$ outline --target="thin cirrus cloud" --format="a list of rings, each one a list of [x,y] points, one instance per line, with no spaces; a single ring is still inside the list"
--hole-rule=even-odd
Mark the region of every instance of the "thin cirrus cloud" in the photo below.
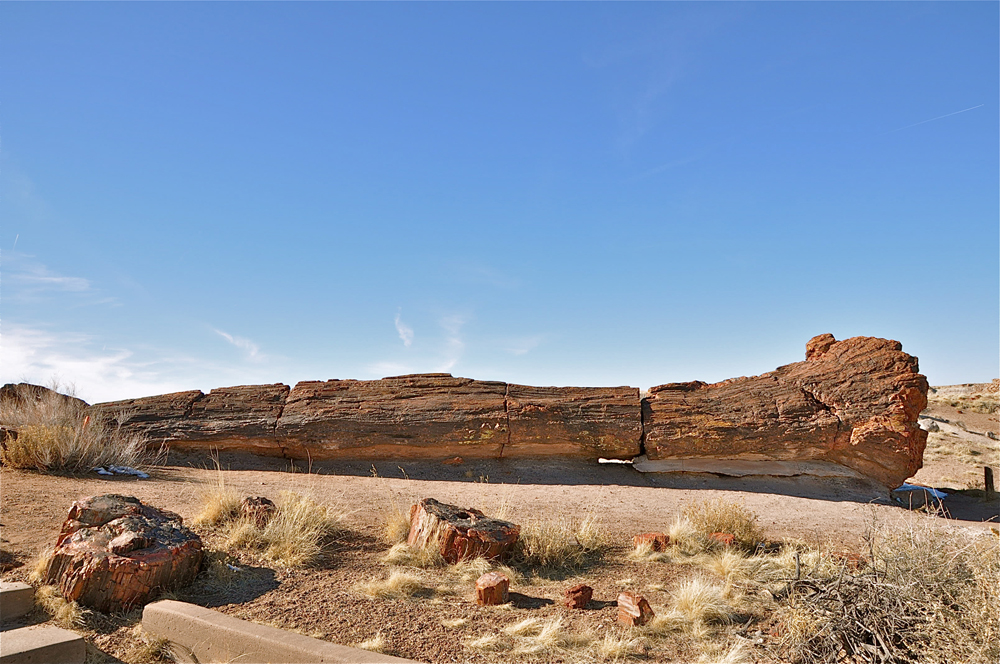
[[[265,355],[261,353],[257,344],[246,338],[232,335],[216,328],[211,330],[224,339],[229,343],[244,352],[247,358],[251,360],[258,361],[265,359]]]
[[[6,295],[18,298],[31,298],[47,292],[63,292],[82,293],[92,290],[91,282],[86,278],[63,275],[53,271],[30,255],[17,252],[6,252],[4,259]]]
[[[414,330],[409,326],[402,322],[401,317],[401,312],[397,312],[394,320],[396,329],[400,339],[402,340],[404,347],[410,348],[414,338]]]

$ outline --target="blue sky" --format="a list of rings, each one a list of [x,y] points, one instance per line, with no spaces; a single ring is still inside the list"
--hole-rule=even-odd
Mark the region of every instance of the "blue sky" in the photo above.
[[[757,374],[803,358],[805,341],[819,333],[899,339],[935,385],[988,380],[998,375],[999,275],[998,3],[194,3],[4,3],[0,12],[0,380],[63,381],[91,401],[238,384],[390,375],[426,371],[541,385],[634,385]]]

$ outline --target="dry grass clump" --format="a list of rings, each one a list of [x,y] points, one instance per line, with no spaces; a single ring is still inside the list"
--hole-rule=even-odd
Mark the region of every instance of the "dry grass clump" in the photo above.
[[[507,652],[522,659],[532,660],[539,659],[548,660],[553,658],[584,659],[589,660],[593,659],[590,651],[595,642],[594,636],[589,633],[580,634],[567,630],[562,618],[543,620],[536,618],[527,618],[504,628],[502,632],[466,639],[465,644],[469,649],[491,652]]]
[[[65,629],[76,629],[85,625],[83,609],[75,602],[70,602],[63,598],[57,586],[51,585],[44,585],[37,588],[35,592],[35,604],[51,617],[54,622]]]
[[[381,632],[377,632],[373,637],[364,641],[358,643],[356,647],[373,652],[381,653],[385,653],[387,649],[387,641]]]
[[[113,422],[89,415],[84,402],[56,391],[28,385],[17,385],[13,395],[0,402],[0,425],[12,431],[4,434],[0,451],[0,461],[4,466],[48,472],[87,473],[96,467],[112,465],[137,468],[147,466],[155,461],[155,456],[147,451],[145,436],[123,430],[122,425],[129,417],[120,413]]]
[[[220,486],[205,495],[202,511],[195,520],[196,524],[220,527],[227,540],[227,547],[259,551],[265,559],[286,567],[307,566],[319,560],[332,539],[344,530],[342,523],[346,513],[294,492],[282,491],[275,501],[276,511],[262,527],[255,519],[241,516],[239,506],[242,499],[238,493],[226,487],[220,480]]]
[[[674,592],[671,613],[675,617],[688,624],[727,623],[731,622],[735,612],[726,599],[726,592],[725,588],[696,577],[683,581]]]
[[[408,598],[422,595],[426,596],[433,593],[433,589],[424,584],[420,578],[412,574],[398,570],[392,572],[387,578],[370,581],[359,585],[358,589],[368,597],[381,599],[394,598]]]
[[[589,515],[581,521],[572,521],[567,519],[551,520],[531,520],[523,524],[519,539],[515,545],[511,561],[515,566],[531,568],[544,571],[567,571],[580,569],[590,562],[600,557],[608,548],[609,542],[598,521],[593,515]]]
[[[386,505],[379,515],[382,525],[382,535],[385,541],[390,544],[398,544],[406,541],[410,530],[410,518],[409,511],[404,509],[397,502],[393,501]]]
[[[384,563],[391,565],[413,567],[424,569],[431,568],[443,567],[447,564],[436,547],[411,547],[404,542],[393,545],[380,559]]]
[[[701,536],[707,537],[713,533],[726,533],[734,535],[737,545],[747,549],[753,549],[763,541],[763,534],[758,524],[758,516],[752,511],[740,504],[725,500],[721,498],[697,503],[686,508],[683,513],[684,517]]]
[[[1000,660],[1000,550],[991,536],[970,537],[951,532],[943,532],[926,523],[889,528],[874,521],[867,535],[871,565],[855,573],[844,569],[833,578],[792,582],[787,602],[775,615],[783,634],[778,644],[779,656],[792,662],[839,662],[840,653],[870,661],[986,662]]]
[[[168,639],[154,636],[144,631],[140,623],[131,630],[132,643],[125,654],[126,661],[148,663],[171,662],[175,661]]]

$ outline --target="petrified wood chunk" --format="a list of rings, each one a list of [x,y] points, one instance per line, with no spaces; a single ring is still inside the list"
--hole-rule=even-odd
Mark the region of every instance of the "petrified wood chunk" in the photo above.
[[[198,575],[202,560],[202,543],[199,536],[182,525],[182,519],[176,514],[149,506],[132,497],[109,494],[74,502],[64,523],[45,573],[47,583],[57,584],[66,599],[105,612],[117,611],[148,603],[159,591],[186,586]]]
[[[584,584],[579,584],[566,590],[564,602],[567,607],[573,609],[583,609],[591,601],[593,593],[592,587]]]
[[[290,392],[276,431],[289,453],[318,459],[361,455],[365,458],[440,458],[460,456],[467,458],[499,457],[507,440],[506,383],[453,377],[449,374],[417,374],[370,381],[340,380],[299,382]]]
[[[725,547],[730,547],[735,545],[735,535],[730,533],[716,532],[712,532],[708,537],[709,540]]]
[[[903,352],[898,341],[861,336],[839,342],[827,333],[807,342],[807,359],[756,377],[736,378],[713,384],[699,382],[673,383],[651,388],[649,396],[642,401],[646,452],[649,459],[719,459],[761,461],[826,461],[841,464],[890,487],[898,486],[920,468],[927,435],[917,424],[917,415],[926,406],[927,380],[919,373],[917,359]]]
[[[593,459],[601,458],[629,459],[641,453],[642,422],[639,388],[625,387],[538,387],[510,384],[507,393],[507,407],[510,426],[510,438],[503,451],[503,457],[546,455],[580,456]]]
[[[507,603],[509,598],[509,578],[504,574],[497,572],[489,572],[482,575],[476,582],[477,602],[478,605],[501,605]]]
[[[267,498],[258,496],[259,497],[247,497],[242,500],[240,507],[240,514],[242,518],[253,523],[258,528],[264,528],[271,519],[277,508],[274,502]]]
[[[496,559],[504,557],[518,539],[521,526],[505,521],[487,517],[480,511],[471,508],[465,509],[443,503],[431,498],[426,498],[411,507],[408,544],[415,548],[437,547],[445,560],[452,564],[462,560],[476,558]]]
[[[664,533],[643,533],[634,536],[633,540],[634,546],[638,547],[645,544],[649,545],[652,551],[659,552],[666,550],[670,543],[670,539],[668,535]]]
[[[618,621],[623,624],[630,626],[639,626],[644,625],[650,621],[655,615],[648,602],[642,595],[629,592],[623,592],[618,597],[617,602],[619,611],[618,614]]]

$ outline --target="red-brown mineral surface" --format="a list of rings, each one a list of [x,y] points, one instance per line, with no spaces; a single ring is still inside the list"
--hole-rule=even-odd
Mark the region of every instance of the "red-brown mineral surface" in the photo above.
[[[509,580],[507,576],[498,572],[489,572],[482,575],[476,582],[477,600],[477,605],[490,606],[501,605],[507,603],[509,598]]]
[[[889,486],[898,486],[920,468],[927,434],[917,426],[917,414],[926,407],[927,381],[918,371],[917,359],[903,352],[897,341],[868,337],[857,337],[837,342],[829,334],[816,337],[807,344],[807,359],[756,377],[732,379],[713,384],[695,382],[667,384],[652,388],[644,403],[645,450],[649,459],[718,459],[760,461],[829,461],[845,466]]]
[[[596,388],[564,387],[537,387],[509,384],[507,395],[507,406],[510,425],[510,439],[503,451],[504,457],[561,455],[596,459],[601,458],[629,459],[641,453],[642,423],[639,389],[630,387]]]
[[[566,590],[565,593],[564,603],[568,608],[575,609],[581,609],[585,608],[592,598],[593,590],[590,586],[583,584],[578,584]]]
[[[668,547],[670,543],[670,539],[668,535],[664,533],[644,533],[633,536],[633,542],[634,546],[638,547],[645,544],[649,545],[652,551],[658,552],[665,551]]]
[[[518,539],[521,527],[509,522],[486,517],[482,512],[474,509],[464,509],[443,503],[431,498],[426,498],[411,507],[408,545],[417,548],[437,547],[445,561],[453,564],[459,561],[479,557],[490,559],[499,559],[504,557]]]
[[[109,494],[88,498],[74,503],[63,526],[45,573],[46,582],[56,584],[66,599],[103,612],[119,611],[147,603],[159,592],[187,585],[198,575],[202,560],[202,543],[198,535],[183,526],[179,515],[151,507],[132,497]]]
[[[618,622],[630,626],[639,626],[644,625],[650,621],[655,615],[647,600],[641,595],[629,592],[623,592],[618,597],[617,601],[618,609]]]

